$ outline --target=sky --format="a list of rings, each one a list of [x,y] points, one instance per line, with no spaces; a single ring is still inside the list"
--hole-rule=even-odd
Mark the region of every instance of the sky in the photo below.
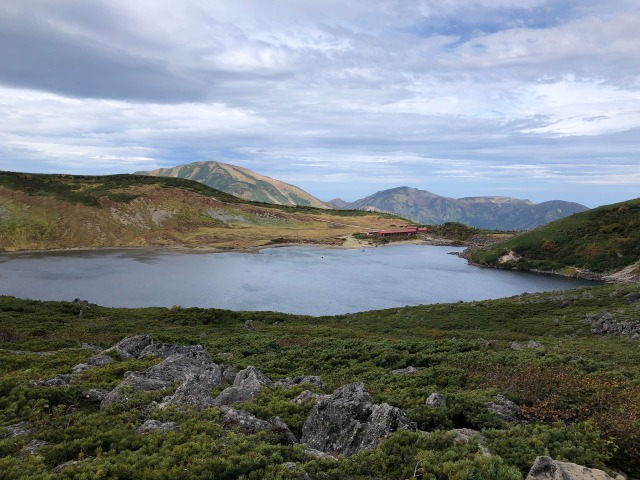
[[[239,165],[298,186],[325,201],[338,196],[350,202],[382,190],[405,185],[456,198],[468,196],[509,196],[538,202],[555,199],[575,201],[591,207],[640,197],[640,0],[114,0],[3,0],[0,4],[0,170],[49,173],[98,174],[126,173],[210,160]]]

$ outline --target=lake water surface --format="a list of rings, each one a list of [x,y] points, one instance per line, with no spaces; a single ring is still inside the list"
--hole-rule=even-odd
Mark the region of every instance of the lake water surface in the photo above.
[[[37,254],[0,254],[0,294],[43,300],[72,300],[77,297],[100,305],[119,307],[170,306],[174,305],[223,308],[237,310],[264,310],[317,315],[329,315],[410,305],[490,299],[534,292],[575,288],[592,282],[554,276],[479,268],[467,265],[466,261],[449,253],[460,248],[413,245],[397,245],[380,248],[351,250],[293,247],[264,249],[260,254],[237,253],[187,254],[146,250],[109,250]]]

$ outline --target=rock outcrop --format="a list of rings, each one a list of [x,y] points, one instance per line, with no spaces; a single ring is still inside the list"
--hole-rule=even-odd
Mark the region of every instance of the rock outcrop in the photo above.
[[[627,336],[632,337],[635,335],[640,335],[640,320],[617,320],[614,315],[604,309],[604,311],[588,313],[585,317],[585,322],[589,323],[591,332],[600,336],[610,335],[617,336]]]
[[[72,372],[74,374],[78,374],[83,372],[87,370],[99,367],[103,367],[108,364],[114,362],[113,358],[107,355],[96,355],[98,356],[91,357],[84,362],[74,366]]]
[[[324,384],[319,376],[297,376],[295,377],[288,377],[284,379],[279,380],[274,383],[274,386],[277,387],[283,388],[288,390],[297,385],[306,384],[314,385],[321,390],[326,389]]]
[[[442,407],[446,407],[446,397],[442,394],[438,392],[434,392],[425,400],[425,405],[435,407],[441,408]]]
[[[391,370],[390,373],[392,374],[401,375],[414,374],[419,370],[412,366],[409,366],[401,369]]]
[[[556,461],[549,457],[542,456],[537,458],[528,475],[525,480],[623,480],[623,476],[617,476],[615,479],[607,474],[602,470],[585,467],[572,463]]]
[[[338,388],[328,399],[320,400],[303,426],[301,441],[312,449],[333,455],[342,454],[346,456],[374,447],[398,429],[416,430],[416,425],[410,421],[402,410],[384,403],[379,405],[374,404],[371,395],[366,392],[362,383],[355,383]]]
[[[221,407],[220,424],[225,428],[235,428],[246,434],[254,434],[260,431],[267,431],[274,434],[278,443],[289,445],[298,442],[295,436],[290,430],[288,426],[278,417],[271,417],[268,421],[260,419],[245,411],[225,406]]]
[[[176,430],[179,428],[179,424],[175,422],[162,422],[158,420],[147,420],[140,426],[135,430],[136,433],[143,434],[148,433],[154,431],[166,432]]]
[[[321,400],[324,400],[330,398],[330,395],[321,394],[312,392],[309,390],[305,390],[299,394],[299,395],[292,399],[292,402],[298,404],[310,402],[316,403]]]
[[[36,386],[45,387],[56,387],[65,386],[70,384],[72,378],[72,374],[58,374],[53,379],[45,380],[36,380],[30,381],[29,385],[33,387],[38,387]]]
[[[101,404],[102,408],[115,401],[125,401],[129,392],[149,391],[163,389],[178,383],[182,384],[191,382],[191,387],[188,392],[183,391],[181,394],[185,399],[190,398],[199,387],[193,385],[195,379],[201,380],[209,389],[206,394],[221,383],[222,375],[219,366],[213,363],[205,351],[196,351],[186,354],[179,354],[170,356],[160,363],[142,372],[127,372],[124,380],[104,398]],[[203,399],[198,399],[198,403],[208,403]],[[213,379],[218,379],[217,385]]]
[[[206,352],[206,349],[200,345],[179,345],[163,343],[161,344],[151,344],[145,347],[136,358],[143,358],[152,356],[165,359],[173,355],[194,353],[195,352]]]
[[[138,358],[144,349],[148,346],[152,344],[152,340],[150,336],[146,335],[137,335],[139,336],[128,337],[122,340],[112,347],[102,352],[105,354],[112,352],[118,353],[122,358],[127,359]]]
[[[253,366],[249,366],[235,375],[234,381],[232,386],[222,391],[215,399],[213,405],[218,406],[226,406],[238,403],[253,401],[264,386],[271,387],[274,385],[272,381]]]

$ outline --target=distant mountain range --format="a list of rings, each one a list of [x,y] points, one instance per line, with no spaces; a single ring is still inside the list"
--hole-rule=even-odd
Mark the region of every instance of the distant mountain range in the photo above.
[[[245,168],[214,161],[199,162],[168,168],[161,168],[156,170],[135,172],[135,174],[159,177],[170,177],[187,179],[199,182],[216,189],[233,195],[246,200],[283,205],[293,205],[308,206],[327,209],[333,207],[295,186],[286,183],[257,173]]]
[[[331,200],[329,203],[339,208],[387,212],[396,214],[424,224],[440,224],[448,222],[458,222],[478,228],[505,230],[527,230],[573,214],[589,210],[586,206],[577,203],[558,200],[554,200],[535,204],[531,201],[504,197],[467,197],[458,199],[440,196],[430,192],[404,186],[381,191],[351,203],[338,199]]]

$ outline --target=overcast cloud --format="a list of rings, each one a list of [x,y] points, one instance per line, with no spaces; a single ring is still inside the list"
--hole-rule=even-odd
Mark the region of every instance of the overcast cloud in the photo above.
[[[640,2],[634,0],[275,0],[5,0],[0,3],[0,170],[89,174],[124,173],[205,160],[217,160],[240,165],[299,186],[324,200],[338,196],[351,201],[386,188],[407,185],[449,196],[506,195],[538,201],[563,198],[591,206],[640,197]]]

